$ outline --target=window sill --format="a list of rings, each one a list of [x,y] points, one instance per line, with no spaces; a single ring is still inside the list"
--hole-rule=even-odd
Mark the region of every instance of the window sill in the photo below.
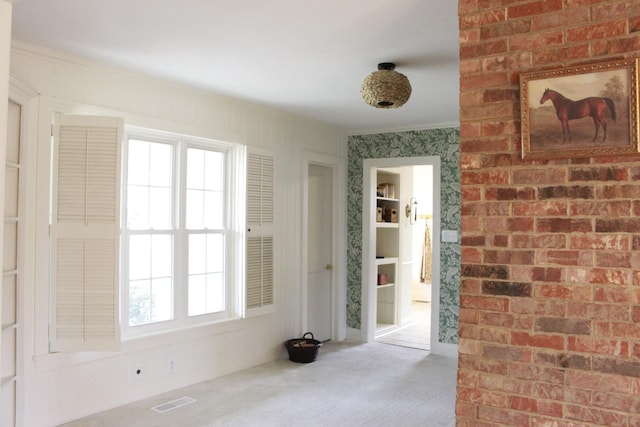
[[[34,356],[35,371],[45,371],[59,369],[65,367],[94,361],[107,358],[120,356],[135,352],[191,340],[196,340],[210,336],[241,330],[246,323],[240,318],[231,318],[211,323],[196,325],[175,330],[159,332],[155,334],[121,340],[121,349],[116,352],[102,352],[52,353]]]

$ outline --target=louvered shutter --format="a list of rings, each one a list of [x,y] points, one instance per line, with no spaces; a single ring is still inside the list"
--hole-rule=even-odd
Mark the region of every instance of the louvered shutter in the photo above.
[[[274,301],[274,245],[273,232],[274,210],[274,158],[270,156],[252,153],[248,153],[247,160],[247,220],[248,228],[247,237],[246,276],[246,315],[253,315],[258,314],[273,307]]]
[[[111,351],[119,349],[120,342],[119,323],[119,229],[120,207],[120,167],[123,120],[116,118],[60,115],[54,128],[54,157],[51,238],[52,245],[51,282],[51,351]]]

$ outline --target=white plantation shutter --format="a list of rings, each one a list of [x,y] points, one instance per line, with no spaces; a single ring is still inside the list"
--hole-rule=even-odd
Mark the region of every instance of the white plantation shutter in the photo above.
[[[247,315],[258,314],[273,307],[274,301],[274,247],[273,232],[274,210],[274,157],[249,152],[247,158],[247,218],[248,230],[247,234],[246,279],[246,303]]]
[[[52,351],[112,351],[119,349],[120,339],[118,314],[119,289],[119,262],[120,174],[121,144],[123,125],[122,119],[99,117],[65,115],[58,117],[54,132],[54,155],[52,217],[51,230],[52,252],[52,303],[50,339]]]

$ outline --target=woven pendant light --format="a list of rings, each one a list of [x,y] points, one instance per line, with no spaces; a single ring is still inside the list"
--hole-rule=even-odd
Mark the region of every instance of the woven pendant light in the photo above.
[[[396,71],[394,63],[379,63],[378,70],[366,77],[361,88],[361,94],[364,100],[368,104],[377,108],[382,108],[386,109],[397,108],[405,104],[408,100],[411,94],[411,86],[407,77]]]

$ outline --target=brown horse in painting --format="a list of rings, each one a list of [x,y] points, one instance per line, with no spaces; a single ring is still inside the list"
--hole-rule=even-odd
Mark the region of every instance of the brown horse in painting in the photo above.
[[[570,100],[558,92],[547,88],[544,92],[540,101],[540,105],[550,99],[556,110],[556,114],[562,125],[563,137],[563,142],[566,141],[567,134],[570,141],[572,137],[569,125],[569,120],[584,118],[588,116],[592,118],[595,126],[595,134],[592,141],[596,140],[600,126],[602,126],[604,134],[602,141],[605,142],[607,131],[607,123],[605,119],[605,111],[608,106],[611,115],[614,122],[616,121],[616,114],[614,102],[610,98],[600,97],[590,97],[577,101]]]

